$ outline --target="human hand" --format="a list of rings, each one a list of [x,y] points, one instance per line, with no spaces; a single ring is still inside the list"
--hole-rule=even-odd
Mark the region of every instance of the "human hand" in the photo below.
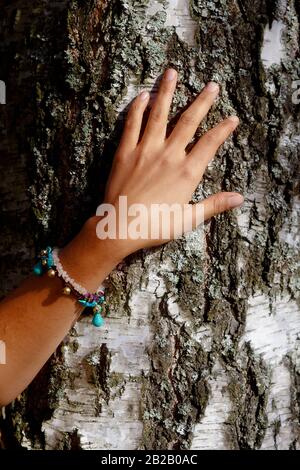
[[[115,240],[114,245],[123,257],[141,248],[160,244],[181,235],[183,231],[182,220],[175,215],[171,223],[169,237],[162,237],[162,227],[160,227],[160,236],[152,238],[153,224],[158,224],[151,217],[151,205],[156,204],[177,204],[182,208],[191,201],[193,193],[200,181],[207,166],[220,146],[237,126],[239,121],[236,116],[229,117],[202,136],[188,153],[185,149],[193,137],[201,121],[205,117],[218,95],[219,87],[216,83],[209,83],[195,100],[181,116],[177,124],[170,135],[166,137],[168,116],[172,99],[176,86],[177,72],[173,69],[168,69],[161,82],[157,97],[152,108],[143,135],[140,137],[143,116],[149,100],[149,92],[143,92],[136,97],[129,110],[121,140],[115,156],[105,195],[105,202],[113,205],[118,216],[120,209],[120,196],[127,196],[127,207],[140,203],[147,209],[147,216],[143,215],[140,219],[149,228],[147,238],[134,239],[128,230],[125,240]],[[205,220],[217,214],[241,205],[244,199],[239,193],[220,192],[195,205],[190,215],[192,228],[196,226],[196,216],[202,213]],[[126,215],[128,226],[132,217]]]

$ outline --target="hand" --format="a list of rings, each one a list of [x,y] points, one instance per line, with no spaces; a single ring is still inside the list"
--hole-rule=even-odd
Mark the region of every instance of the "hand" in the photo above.
[[[150,219],[150,207],[154,204],[166,203],[170,205],[177,203],[182,207],[190,202],[193,193],[199,183],[208,164],[214,156],[219,147],[233,131],[237,126],[239,121],[236,116],[229,117],[203,136],[199,140],[188,154],[185,150],[202,120],[206,115],[217,97],[220,87],[215,83],[209,83],[191,105],[181,116],[176,126],[167,139],[166,133],[169,110],[176,85],[177,72],[171,68],[165,73],[159,88],[158,95],[151,110],[145,130],[140,140],[140,136],[143,116],[149,100],[149,92],[143,92],[135,99],[129,111],[121,140],[115,156],[112,169],[106,189],[105,202],[113,204],[118,213],[120,208],[119,196],[127,196],[128,207],[132,204],[143,204],[147,209],[150,236],[153,223]],[[204,220],[222,212],[241,205],[244,197],[237,193],[220,192],[206,199],[193,207],[192,219],[202,211]],[[182,234],[182,224],[176,225],[176,220],[173,220],[169,238],[132,239],[129,232],[126,240],[120,240],[114,244],[121,253],[123,257],[141,248],[160,244]],[[197,225],[193,219],[192,226]],[[131,222],[127,219],[127,225]]]

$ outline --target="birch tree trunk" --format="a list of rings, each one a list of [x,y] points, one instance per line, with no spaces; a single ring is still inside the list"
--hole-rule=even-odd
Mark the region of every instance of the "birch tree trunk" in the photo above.
[[[243,208],[216,218],[205,225],[204,236],[198,230],[159,249],[137,252],[110,275],[107,293],[110,315],[103,330],[94,329],[87,317],[80,320],[26,391],[1,413],[1,446],[7,448],[54,449],[299,449],[300,312],[299,307],[299,101],[295,82],[300,79],[299,31],[300,9],[297,0],[189,0],[110,0],[12,1],[0,0],[0,79],[6,83],[6,105],[0,106],[1,289],[3,296],[30,272],[36,251],[46,244],[63,245],[73,236],[100,201],[129,102],[144,87],[155,96],[156,78],[168,65],[178,69],[179,79],[170,117],[170,130],[176,121],[179,111],[189,104],[209,79],[221,83],[222,94],[199,134],[228,114],[237,113],[242,121],[237,134],[225,144],[209,168],[195,195],[195,201],[221,189],[241,191],[246,197]]]

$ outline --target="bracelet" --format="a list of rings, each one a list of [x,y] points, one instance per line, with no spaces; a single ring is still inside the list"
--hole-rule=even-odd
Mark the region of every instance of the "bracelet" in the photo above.
[[[93,315],[92,324],[96,327],[100,327],[105,323],[101,313],[103,309],[102,304],[105,304],[104,289],[102,285],[97,289],[96,293],[90,293],[83,287],[74,281],[63,268],[59,258],[59,250],[56,246],[55,248],[47,247],[46,249],[41,251],[39,256],[39,260],[33,269],[34,274],[38,276],[42,276],[46,270],[48,275],[51,279],[56,276],[62,279],[64,286],[62,290],[62,294],[69,296],[72,292],[76,297],[78,302],[85,307],[93,309]]]

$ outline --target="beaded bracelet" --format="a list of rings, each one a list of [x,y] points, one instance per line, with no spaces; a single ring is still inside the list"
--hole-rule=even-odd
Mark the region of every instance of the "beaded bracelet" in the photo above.
[[[96,293],[90,293],[83,287],[74,281],[63,268],[59,258],[59,252],[58,248],[47,247],[46,249],[41,251],[39,256],[39,260],[33,269],[34,274],[38,276],[42,276],[46,270],[48,275],[51,279],[56,276],[62,279],[64,286],[62,290],[62,294],[69,296],[72,292],[76,297],[78,302],[86,308],[92,308],[93,314],[92,324],[96,327],[100,327],[104,324],[104,320],[101,315],[102,309],[102,305],[105,301],[104,293],[102,284],[97,290]]]

